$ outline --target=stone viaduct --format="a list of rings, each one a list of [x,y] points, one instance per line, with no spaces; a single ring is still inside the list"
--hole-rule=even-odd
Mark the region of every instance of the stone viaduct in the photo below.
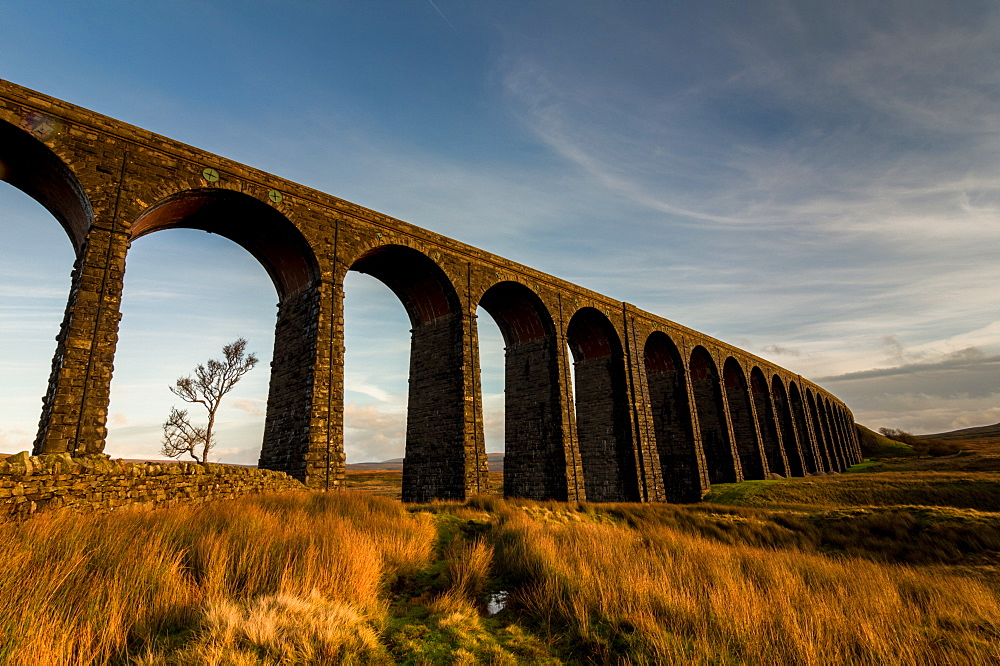
[[[821,387],[766,360],[631,305],[357,205],[5,81],[0,81],[0,176],[44,205],[67,231],[77,256],[33,452],[80,456],[103,452],[126,258],[132,240],[167,228],[191,228],[216,233],[242,246],[262,264],[273,281],[279,298],[261,467],[285,472],[312,487],[331,490],[344,484],[343,421],[343,280],[349,269],[371,274],[399,297],[413,324],[402,497],[409,501],[464,497],[488,488],[475,314],[479,305],[495,319],[505,339],[506,448],[504,490],[509,497],[591,501],[696,501],[715,483],[841,471],[861,458],[851,410]]]

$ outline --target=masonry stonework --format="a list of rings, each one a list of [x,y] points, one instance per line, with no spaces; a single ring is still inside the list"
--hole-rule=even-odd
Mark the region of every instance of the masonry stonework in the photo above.
[[[71,509],[90,512],[103,512],[129,505],[161,506],[197,503],[219,499],[230,499],[244,495],[265,492],[303,491],[308,490],[302,483],[282,472],[235,466],[186,462],[142,463],[112,460],[102,455],[71,456],[67,453],[30,456],[25,451],[0,461],[0,519],[22,519],[36,513],[58,509]]]
[[[766,360],[639,308],[363,207],[5,81],[0,81],[0,154],[5,179],[43,204],[65,229],[78,256],[35,442],[36,454],[94,457],[103,451],[125,268],[132,241],[171,227],[200,229],[221,235],[249,251],[271,276],[278,299],[274,352],[260,467],[287,473],[309,488],[336,489],[344,485],[344,276],[352,270],[370,274],[391,288],[408,314],[411,322],[410,386],[403,488],[404,500],[457,499],[488,490],[476,314],[479,305],[499,324],[506,347],[505,492],[510,496],[544,499],[607,501],[694,501],[706,494],[712,482],[839,471],[861,460],[850,409],[822,388]]]

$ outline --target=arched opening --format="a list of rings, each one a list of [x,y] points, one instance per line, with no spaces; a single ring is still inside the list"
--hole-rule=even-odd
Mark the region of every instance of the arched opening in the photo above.
[[[832,416],[830,402],[825,396],[820,396],[819,401],[819,405],[822,423],[828,438],[830,449],[831,461],[835,471],[840,472],[847,468],[843,456],[839,431],[836,428]]]
[[[574,370],[577,435],[583,470],[586,498],[594,502],[639,501],[638,475],[626,394],[626,382],[623,349],[617,333],[607,317],[594,308],[585,307],[575,313],[570,321],[567,331],[567,338],[574,360]]]
[[[261,453],[271,357],[275,330],[275,289],[258,261],[237,244],[220,236],[190,229],[169,229],[143,237],[129,248],[120,306],[121,315],[110,392],[105,453],[121,459],[162,459],[162,425],[173,407],[188,410],[192,423],[205,425],[207,414],[201,405],[186,403],[169,391],[179,376],[191,375],[196,365],[221,357],[222,347],[240,337],[248,339],[248,350],[261,360],[224,398],[216,416],[210,462],[257,465]],[[194,459],[186,455],[178,459],[189,462]]]
[[[853,456],[848,430],[843,414],[842,408],[835,403],[831,403],[831,413],[836,427],[838,431],[842,454],[846,466],[848,467],[856,463]]]
[[[474,347],[474,328],[468,333],[463,325],[460,303],[452,283],[442,269],[424,254],[405,246],[389,245],[373,249],[354,262],[350,269],[371,275],[385,284],[401,301],[410,319],[411,335],[405,454],[403,466],[403,501],[422,502],[434,499],[464,499],[468,491],[483,492],[487,490],[488,472],[482,432],[475,424],[476,413],[467,413],[466,400],[465,350]],[[481,410],[482,405],[468,405],[473,410]]]
[[[565,500],[567,496],[567,469],[563,440],[557,340],[551,316],[540,299],[526,286],[513,282],[502,282],[490,288],[482,297],[480,305],[495,321],[503,337],[505,348],[504,381],[504,431],[505,447],[504,470],[504,495],[510,497]]]
[[[815,392],[814,397],[816,408],[815,414],[825,445],[826,458],[829,472],[839,472],[840,468],[836,450],[836,443],[829,425],[827,418],[823,396],[819,392]]]
[[[45,395],[53,360],[54,338],[60,329],[70,289],[70,272],[74,263],[75,253],[63,230],[44,207],[16,188],[0,183],[0,233],[4,239],[0,246],[0,405],[0,453],[31,451],[38,430],[41,398]]]
[[[788,463],[782,451],[780,434],[771,395],[764,375],[760,368],[755,366],[751,372],[750,380],[752,396],[758,421],[758,429],[762,441],[762,445],[769,469],[772,473],[789,476]]]
[[[854,437],[855,429],[846,407],[840,406],[838,410],[839,415],[844,434],[845,446],[849,460],[852,465],[861,462]]]
[[[823,431],[817,406],[811,389],[807,389],[806,394],[806,404],[815,439],[817,449],[819,453],[817,460],[818,471],[823,472],[831,472],[832,468],[829,455],[828,441]]]
[[[411,342],[409,319],[395,294],[378,279],[355,271],[348,271],[343,279],[343,315],[344,373],[343,418],[345,463],[385,463],[391,469],[401,471],[405,454],[409,359]]]
[[[838,450],[845,468],[849,467],[853,464],[846,432],[839,406],[832,401],[828,401],[828,413],[831,423],[831,427],[835,430],[838,444]]]
[[[505,345],[502,332],[491,315],[480,305],[476,310],[475,324],[476,336],[478,340],[478,380],[481,392],[481,404],[480,411],[482,419],[483,439],[489,464],[490,479],[489,492],[503,493],[503,478],[505,450],[505,376],[506,370]]]
[[[840,406],[839,412],[845,435],[845,439],[848,452],[852,464],[856,464],[862,462],[862,457],[858,448],[858,444],[856,436],[856,428],[850,412],[845,406]]]
[[[767,470],[764,463],[752,410],[749,391],[744,373],[739,363],[734,357],[729,357],[724,364],[723,375],[727,401],[737,450],[739,454],[744,479],[766,479]]]
[[[721,389],[718,372],[709,352],[703,346],[698,346],[691,352],[690,371],[704,453],[711,483],[729,483],[738,481],[738,474],[726,422]]]
[[[310,453],[310,448],[325,448],[326,434],[315,426],[321,418],[313,399],[316,383],[318,323],[322,298],[318,266],[311,247],[295,226],[275,208],[245,194],[219,189],[201,189],[177,193],[150,207],[131,227],[131,242],[159,231],[171,229],[204,230],[233,242],[254,257],[266,272],[278,296],[266,409],[261,405],[262,397],[245,398],[249,410],[266,413],[258,464],[262,467],[281,470],[317,486],[326,472],[327,462]],[[243,269],[241,279],[258,282],[254,287],[233,285],[222,307],[236,320],[224,332],[215,333],[226,343],[240,336],[244,327],[263,329],[265,318],[260,313],[267,299],[273,299],[264,286],[263,276],[254,277],[249,269]],[[213,265],[214,257],[223,257],[229,245],[214,243],[217,253],[176,257],[175,272],[190,270],[201,274],[207,290],[234,277]],[[209,303],[201,314],[208,327],[219,325],[225,317]],[[245,439],[236,454],[239,461],[253,461],[253,445]],[[248,374],[246,390],[261,382],[265,373]],[[206,356],[217,357],[221,348],[214,339]],[[122,300],[128,302],[132,285],[130,274]],[[189,363],[177,369],[172,377],[191,372]],[[179,241],[193,236],[171,232],[170,236]],[[123,340],[122,348],[126,355],[132,342]],[[163,314],[163,302],[155,302],[154,309]],[[253,313],[237,309],[252,304]],[[202,329],[195,329],[193,337],[202,337]],[[251,339],[250,350],[260,350]],[[266,358],[266,348],[259,356]]]
[[[284,301],[312,286],[319,274],[315,256],[301,232],[278,210],[251,196],[223,189],[208,188],[181,192],[168,197],[147,209],[130,228],[130,240],[133,241],[155,231],[174,228],[196,229],[219,235],[240,245],[258,260],[271,278],[280,300]]]
[[[778,375],[774,375],[771,384],[771,393],[776,414],[780,429],[784,455],[788,463],[789,475],[794,476],[805,476],[802,455],[802,449],[799,436],[796,430],[790,403],[783,383]]]
[[[803,457],[807,474],[815,474],[822,471],[817,455],[817,446],[809,423],[806,416],[806,407],[802,399],[801,394],[795,382],[789,382],[789,396]]]
[[[667,499],[674,502],[696,501],[701,498],[701,483],[683,362],[677,347],[665,333],[656,331],[648,337],[644,347],[644,359],[658,455]]]
[[[27,130],[0,120],[0,180],[10,184],[0,187],[0,227],[4,240],[0,248],[0,365],[4,368],[0,395],[0,451],[9,452],[37,449],[47,426],[46,411],[40,420],[40,398],[51,393],[51,383],[56,380],[64,343],[60,332],[68,298],[72,301],[70,273],[83,248],[94,214],[81,184],[62,160],[38,139],[54,132],[56,127],[39,114],[31,114],[25,121]],[[53,337],[58,342],[53,356]],[[51,223],[53,216],[62,228]]]
[[[4,121],[0,121],[0,180],[5,181],[37,201],[59,221],[69,236],[78,255],[82,248],[93,218],[92,208],[81,184],[63,161],[46,146],[29,133]],[[38,122],[45,122],[44,118],[37,118]]]

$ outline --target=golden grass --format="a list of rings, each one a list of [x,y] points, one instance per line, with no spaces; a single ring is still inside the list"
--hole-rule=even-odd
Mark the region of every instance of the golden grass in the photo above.
[[[314,592],[306,598],[285,594],[263,596],[246,603],[227,601],[211,602],[206,609],[201,628],[193,641],[176,650],[145,653],[135,661],[139,664],[295,664],[348,663],[356,661],[392,663],[379,641],[378,632],[371,617],[365,614],[352,604],[331,601]]]
[[[479,539],[468,543],[461,539],[455,539],[447,548],[444,554],[446,565],[445,571],[447,583],[449,587],[448,593],[473,603],[482,597],[490,578],[493,560],[493,548]]]
[[[671,528],[633,527],[603,523],[542,521],[522,511],[507,510],[498,529],[498,553],[510,576],[521,582],[514,599],[551,635],[563,637],[563,648],[576,656],[600,662],[659,663],[777,663],[800,664],[857,663],[995,663],[1000,657],[1000,603],[987,587],[966,579],[857,560],[834,561],[818,555],[723,544]]]
[[[433,664],[604,663],[975,664],[1000,662],[1000,600],[981,570],[994,566],[1000,546],[1000,514],[950,506],[837,506],[848,495],[890,498],[904,486],[907,499],[952,497],[964,489],[983,503],[996,496],[987,476],[909,473],[824,477],[759,484],[760,493],[776,488],[809,511],[713,505],[609,504],[509,501],[490,495],[408,508],[393,500],[356,493],[295,493],[157,510],[127,509],[109,515],[43,514],[21,524],[0,525],[0,664],[229,664],[394,663]],[[508,591],[508,607],[493,618],[486,614],[487,594]]]
[[[287,657],[289,650],[336,650],[331,627],[362,623],[374,631],[384,622],[386,609],[380,593],[387,580],[423,569],[431,559],[436,532],[428,516],[407,514],[398,503],[362,495],[297,493],[157,511],[125,510],[104,516],[83,516],[67,513],[40,516],[22,525],[0,525],[0,555],[6,570],[0,582],[0,662],[34,664],[100,663],[142,653],[147,658],[186,642],[192,632],[200,655],[236,640],[225,617],[273,617],[279,640],[243,630],[237,644],[266,663],[303,663]],[[281,628],[302,612],[302,602],[316,608],[317,630],[294,632]]]

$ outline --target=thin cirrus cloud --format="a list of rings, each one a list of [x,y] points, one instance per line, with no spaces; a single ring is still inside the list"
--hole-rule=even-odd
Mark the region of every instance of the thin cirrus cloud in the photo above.
[[[607,54],[565,34],[556,46],[512,36],[502,65],[507,100],[539,139],[596,183],[630,204],[662,215],[633,215],[633,233],[653,239],[671,230],[663,245],[688,249],[680,281],[661,279],[671,273],[651,262],[616,274],[610,263],[596,265],[612,284],[639,284],[636,303],[727,340],[751,340],[751,350],[782,357],[787,366],[808,376],[825,376],[835,392],[852,372],[851,401],[859,417],[887,414],[874,408],[881,391],[907,392],[907,386],[880,384],[884,337],[901,334],[912,348],[945,348],[955,339],[986,327],[995,315],[1000,272],[992,256],[1000,236],[997,214],[1000,200],[1000,118],[996,114],[998,73],[980,65],[1000,56],[998,13],[985,5],[943,14],[927,2],[897,12],[847,2],[837,7],[790,4],[753,8],[754,17],[697,26],[686,44],[710,74],[691,82],[666,63],[655,82],[640,62],[621,58],[636,71],[594,63]],[[610,23],[611,36],[638,53],[655,52],[638,12]],[[969,378],[978,387],[930,419],[917,419],[912,408],[896,422],[948,428],[961,412],[961,402],[992,391],[990,382]],[[976,369],[953,360],[930,367],[899,361],[892,375],[916,383],[925,377]],[[681,257],[650,242],[645,258],[660,254],[665,262]],[[998,349],[998,335],[983,341],[985,353]]]

